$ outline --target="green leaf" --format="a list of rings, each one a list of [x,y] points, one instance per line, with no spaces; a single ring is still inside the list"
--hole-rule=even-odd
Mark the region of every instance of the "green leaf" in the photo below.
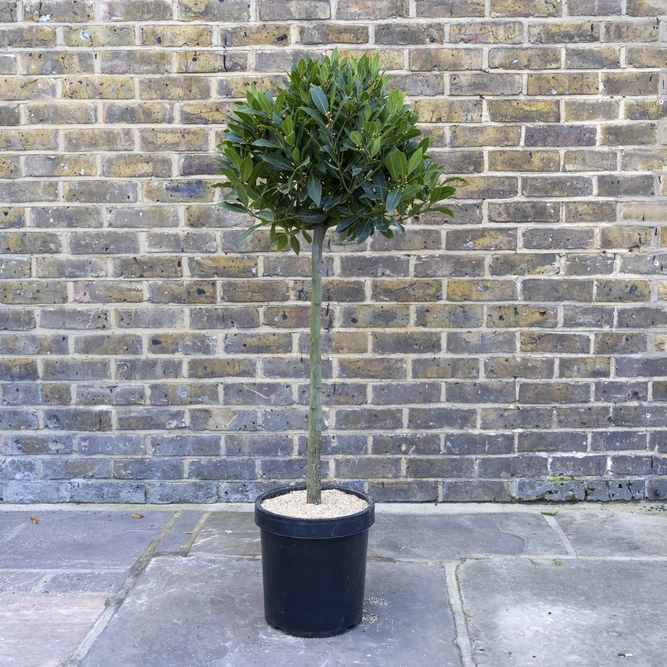
[[[254,233],[254,231],[263,226],[261,222],[258,224],[254,225],[242,233],[239,237],[236,243],[237,247],[241,245],[246,239]]]
[[[297,256],[300,252],[300,244],[298,238],[295,236],[297,235],[293,235],[289,237],[289,242],[290,246]]]
[[[350,140],[357,146],[361,146],[363,139],[361,133],[355,130],[350,133]]]
[[[370,219],[366,218],[357,226],[356,231],[356,240],[357,244],[363,243],[371,234],[373,230],[373,225]]]
[[[418,148],[412,155],[409,160],[408,165],[407,171],[408,175],[415,171],[420,164],[421,164],[423,160],[422,153],[421,149]]]
[[[398,169],[401,178],[407,175],[407,169],[408,165],[406,155],[401,151],[396,151],[394,155],[397,162]]]
[[[432,211],[433,210],[440,212],[454,218],[454,214],[451,209],[450,209],[446,207],[433,207]]]
[[[339,221],[336,228],[336,232],[340,233],[344,231],[350,227],[355,224],[359,217],[358,215],[352,215],[343,218]]]
[[[266,210],[262,210],[257,213],[258,217],[265,221],[269,222],[273,222],[274,220],[274,215],[272,211],[271,210],[265,209]]]
[[[398,205],[401,199],[401,193],[397,188],[389,193],[386,200],[386,209],[387,213],[391,213]]]
[[[291,170],[293,169],[293,165],[283,158],[277,155],[269,154],[263,154],[259,156],[262,160],[280,169]]]
[[[259,139],[252,142],[252,146],[272,148],[281,149],[282,147],[280,143],[269,140],[263,139]]]
[[[319,86],[311,84],[310,91],[313,102],[322,114],[326,115],[329,111],[329,104],[326,96],[322,89]]]
[[[389,172],[394,180],[396,181],[400,180],[400,173],[396,158],[394,153],[389,153],[385,160],[385,164]]]
[[[287,235],[283,234],[277,234],[276,237],[276,251],[280,251],[284,250],[287,246],[289,241]]]
[[[381,147],[382,143],[381,138],[379,137],[373,140],[370,145],[369,150],[369,154],[372,158],[373,157],[378,153]]]
[[[249,181],[253,168],[253,163],[252,159],[249,154],[242,162],[240,171],[242,180],[247,183]]]
[[[247,213],[246,209],[241,206],[241,205],[226,201],[222,201],[218,203],[218,206],[226,210],[239,213]]]
[[[315,174],[311,174],[307,185],[308,193],[310,197],[317,207],[320,205],[321,196],[322,192],[322,188],[321,184],[319,180]]]

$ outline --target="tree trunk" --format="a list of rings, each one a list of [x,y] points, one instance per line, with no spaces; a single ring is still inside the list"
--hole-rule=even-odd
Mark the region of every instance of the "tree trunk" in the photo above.
[[[313,228],[312,256],[312,286],[310,310],[310,399],[306,478],[307,488],[307,503],[316,504],[321,504],[321,432],[322,410],[322,376],[321,331],[322,284],[322,265],[323,243],[327,227],[325,223],[320,223]]]

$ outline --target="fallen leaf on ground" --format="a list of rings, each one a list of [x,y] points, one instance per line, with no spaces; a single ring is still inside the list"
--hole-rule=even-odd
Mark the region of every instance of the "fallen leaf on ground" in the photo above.
[[[139,519],[145,518],[143,517],[145,516],[137,513],[134,513],[133,515],[132,513],[132,518]]]
[[[39,522],[37,518],[35,517],[30,517],[31,522],[34,524],[38,524]]]

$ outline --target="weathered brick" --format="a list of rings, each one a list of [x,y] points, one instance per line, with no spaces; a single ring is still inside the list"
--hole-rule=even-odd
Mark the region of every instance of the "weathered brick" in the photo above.
[[[125,124],[144,123],[169,123],[173,122],[173,105],[156,102],[145,102],[137,103],[132,102],[128,103],[103,103],[103,119],[105,123],[121,123]]]
[[[433,304],[428,306],[423,306],[417,307],[415,319],[415,325],[420,326],[439,328],[459,328],[476,327],[481,326],[483,320],[482,315],[482,307],[474,305],[440,304]]]
[[[64,185],[64,201],[69,202],[102,203],[133,203],[137,201],[137,190],[136,183],[127,181],[89,180],[66,182]]]
[[[90,155],[62,154],[57,156],[45,155],[32,155],[26,157],[25,166],[25,176],[65,176],[69,177],[86,176],[97,176],[97,169],[94,156]]]
[[[263,45],[280,46],[285,47],[290,45],[290,29],[288,24],[282,23],[270,23],[268,24],[247,24],[242,27],[224,28],[221,32],[221,42],[228,47],[258,46]]]
[[[418,115],[421,122],[428,123],[453,122],[480,122],[482,115],[482,100],[451,100],[447,99],[439,100],[420,99],[422,100],[416,100],[411,104],[412,108]]]
[[[81,125],[89,123],[94,123],[97,117],[97,109],[94,104],[87,102],[56,103],[52,104],[48,103],[43,103],[27,104],[25,108],[26,118],[31,125],[61,125],[72,124]]]
[[[481,22],[455,23],[451,25],[449,42],[504,44],[514,44],[523,42],[523,25],[519,22],[516,21],[512,22]]]
[[[67,303],[67,288],[66,283],[62,282],[28,281],[3,281],[0,285],[0,304],[15,304],[15,305]]]
[[[486,429],[547,429],[551,427],[553,417],[551,408],[533,407],[517,407],[506,408],[481,408],[481,428]]]
[[[450,76],[450,95],[514,95],[519,94],[522,90],[522,79],[521,75],[513,74],[489,74],[476,72],[468,74],[455,74]]]
[[[447,352],[455,354],[498,353],[514,352],[516,348],[516,335],[512,332],[506,332],[485,331],[481,332],[469,332],[463,333],[457,332],[449,333],[447,337]]]
[[[408,16],[408,0],[387,0],[382,3],[373,3],[366,0],[339,0],[336,18],[342,20],[373,19],[381,19]]]
[[[569,21],[558,23],[554,22],[534,23],[529,25],[529,39],[530,43],[547,44],[562,43],[595,42],[600,40],[601,24],[588,21]]]
[[[48,48],[56,46],[57,38],[55,26],[29,26],[13,26],[0,28],[0,47],[5,48],[13,48],[19,44],[24,48]]]
[[[102,77],[90,76],[84,76],[80,77],[64,77],[62,81],[63,91],[63,97],[74,99],[124,99],[133,98],[135,94],[134,82],[131,78],[106,76]]]
[[[594,451],[613,451],[636,450],[643,450],[647,448],[647,433],[643,432],[623,431],[604,431],[600,432],[593,432],[591,436],[591,449]]]
[[[543,126],[527,126],[525,132],[525,146],[548,147],[573,146],[593,146],[596,142],[596,128],[592,126],[562,125],[547,125]]]
[[[149,7],[139,0],[124,0],[118,1],[102,0],[101,5],[101,16],[103,21],[129,21],[170,20],[172,17],[172,8],[171,3],[166,0],[158,0]]]
[[[578,228],[570,228],[556,229],[550,228],[548,229],[528,229],[523,232],[523,247],[529,249],[588,249],[594,247],[594,230],[590,228],[576,229]]]
[[[58,408],[45,410],[44,415],[44,421],[46,428],[50,429],[68,431],[111,431],[111,411],[104,409],[88,409]]]
[[[65,46],[84,48],[112,46],[134,46],[135,40],[134,29],[130,26],[119,26],[89,25],[84,27],[79,26],[72,28],[65,26],[63,29]]]
[[[210,85],[208,79],[196,77],[163,76],[158,78],[152,77],[147,77],[140,80],[139,88],[139,92],[142,99],[151,100],[188,100],[207,99],[210,95]]]
[[[646,21],[633,21],[622,20],[618,21],[605,21],[604,42],[656,42],[659,38],[659,22],[654,20]]]
[[[581,433],[562,431],[557,431],[543,432],[545,431],[533,432],[528,431],[518,433],[517,451],[522,452],[564,452],[581,451],[585,452],[587,449],[587,434]]]
[[[527,48],[523,47],[511,48],[498,47],[489,49],[488,60],[490,69],[535,70],[556,69],[560,68],[561,60],[560,50],[553,48]]]
[[[561,15],[562,8],[560,0],[540,0],[537,2],[530,2],[527,0],[492,0],[491,7],[491,17],[521,16],[550,17]]]
[[[20,73],[27,75],[57,75],[83,73],[92,73],[94,69],[94,58],[92,53],[82,52],[40,51],[22,53]]]
[[[565,275],[572,275],[612,274],[614,267],[614,259],[613,255],[601,254],[582,254],[571,255],[566,259],[565,266]]]
[[[622,13],[622,4],[620,0],[568,0],[567,5],[567,11],[569,15],[582,15],[587,16],[610,15],[617,15]]]
[[[519,402],[524,404],[579,403],[585,403],[590,401],[591,397],[590,384],[556,383],[535,383],[525,382],[520,384],[519,389]]]
[[[481,276],[484,272],[483,258],[480,256],[470,256],[462,257],[452,254],[450,255],[425,255],[416,257],[414,269],[414,275],[421,277],[442,277],[455,276],[464,277]]]
[[[574,73],[570,74],[528,74],[527,90],[528,94],[537,96],[546,95],[589,95],[597,93],[599,89],[597,73]]]
[[[378,301],[407,302],[438,301],[442,296],[442,282],[438,280],[381,279],[373,282],[373,300]]]
[[[610,152],[587,150],[567,150],[564,156],[563,170],[567,172],[574,171],[615,171],[617,168],[617,156],[615,152]]]
[[[560,108],[558,102],[554,100],[494,100],[487,101],[489,117],[492,122],[560,122]],[[551,128],[547,126],[542,128],[532,128],[533,132],[541,129],[545,139],[555,134],[559,128]],[[526,143],[525,145],[547,146],[560,144],[553,144],[542,141],[535,144]]]
[[[559,171],[560,156],[556,151],[510,150],[489,150],[488,155],[489,171],[510,171],[533,172],[540,172]],[[496,204],[490,204],[490,206],[499,206]]]
[[[214,0],[179,0],[178,4],[179,18],[186,21],[195,20],[223,22],[247,21],[250,17],[250,2],[247,0],[226,0],[223,4]]]
[[[450,48],[436,49],[430,48],[428,49],[414,49],[410,51],[409,59],[410,61],[410,69],[414,71],[421,71],[476,70],[481,68],[482,62],[482,49],[476,49]]]
[[[529,197],[544,197],[548,196],[561,197],[581,197],[593,195],[593,182],[590,177],[578,176],[553,176],[551,177],[527,177],[522,180],[522,193]]]
[[[516,305],[512,306],[490,306],[487,310],[487,325],[496,328],[509,328],[534,327],[555,328],[558,320],[558,313],[556,308],[552,307],[539,307],[531,306]]]
[[[570,353],[586,354],[590,352],[591,343],[590,336],[582,334],[550,333],[535,332],[522,332],[520,335],[520,348],[522,352],[533,352]]]
[[[140,380],[163,379],[171,379],[181,376],[183,363],[181,361],[169,359],[129,359],[127,360],[118,360],[113,362],[114,368],[114,375],[117,380]]]
[[[626,55],[626,59],[628,67],[650,67],[661,68],[664,63],[667,56],[667,51],[664,47],[628,45]]]
[[[621,56],[621,52],[619,47],[595,46],[597,47],[567,48],[565,52],[565,66],[569,69],[615,69],[620,68]],[[606,92],[608,89],[604,82],[609,75],[603,73],[603,88]]]
[[[600,140],[602,145],[618,146],[633,145],[653,145],[657,143],[658,139],[658,128],[656,123],[646,123],[644,124],[616,125],[606,125],[602,127],[601,136]]]
[[[517,290],[516,285],[513,281],[504,280],[473,280],[451,279],[447,281],[447,299],[451,301],[503,301],[516,299]]]
[[[204,281],[197,281],[193,280],[183,281],[164,281],[148,283],[148,300],[153,303],[186,303],[190,304],[215,303],[217,299],[216,288],[215,283]]]
[[[627,12],[629,16],[650,16],[652,17],[664,13],[664,7],[660,0],[628,0]]]

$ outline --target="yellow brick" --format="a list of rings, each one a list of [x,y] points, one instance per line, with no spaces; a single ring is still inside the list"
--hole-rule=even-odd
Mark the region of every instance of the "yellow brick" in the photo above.
[[[38,52],[29,52],[21,54],[21,66],[20,70],[23,74],[34,75],[90,73],[94,72],[94,55],[88,52],[40,51]]]
[[[516,285],[513,281],[507,280],[461,280],[451,279],[447,281],[447,299],[451,301],[506,301],[516,299]]]
[[[596,42],[600,40],[601,27],[601,23],[594,23],[590,21],[564,21],[566,22],[542,23],[531,24],[529,27],[529,42],[534,43],[552,44],[559,43],[581,43]]]
[[[545,17],[560,16],[562,12],[561,0],[491,0],[491,17],[513,17],[518,16]]]
[[[620,104],[618,100],[602,99],[596,99],[592,100],[565,100],[564,107],[564,119],[567,121],[580,121],[589,122],[599,120],[613,120],[618,119],[620,111]]]
[[[560,157],[558,151],[520,150],[499,150],[497,151],[488,151],[489,171],[530,171],[543,172],[558,171],[559,167]]]
[[[63,88],[63,95],[66,98],[77,99],[129,99],[134,97],[135,93],[133,80],[131,78],[104,76],[96,77],[65,77],[62,82]]]
[[[90,155],[62,154],[56,155],[34,155],[26,157],[25,169],[26,171],[26,176],[93,176],[97,174],[95,157]]]
[[[22,100],[51,99],[55,97],[56,89],[54,80],[50,78],[34,78],[28,79],[16,77],[6,78],[0,78],[0,99],[5,101],[14,100]]]
[[[658,300],[662,301],[667,300],[667,282],[662,282],[658,284],[657,294]]]
[[[476,70],[481,69],[482,63],[482,49],[469,49],[455,48],[447,47],[449,48],[436,49],[432,48],[426,49],[415,49],[410,51],[409,58],[410,71],[446,71],[453,70],[457,71],[466,70]]]
[[[521,136],[521,128],[518,126],[501,126],[485,125],[481,127],[480,126],[454,126],[450,128],[450,145],[454,147],[487,146],[515,146],[519,145]]]
[[[45,124],[49,125],[72,124],[87,124],[94,123],[96,119],[96,105],[92,103],[79,102],[65,103],[39,103],[26,105],[26,117],[28,124]]]
[[[54,130],[26,129],[5,129],[0,132],[0,150],[6,151],[29,150],[55,150],[58,146],[58,132]]]
[[[167,156],[161,156],[138,154],[119,154],[104,157],[103,170],[103,175],[117,178],[162,177],[170,177],[172,172],[171,161]]]
[[[558,100],[488,100],[489,117],[492,122],[558,122],[560,119],[560,112]]]
[[[145,128],[138,131],[139,149],[143,151],[154,152],[179,151],[208,151],[209,147],[209,131],[206,129],[196,129],[190,128],[184,129],[162,128],[153,129],[151,128]]]
[[[105,46],[133,46],[135,42],[134,28],[130,26],[78,26],[74,28],[64,27],[64,42],[66,46],[87,48]]]
[[[233,107],[231,102],[214,101],[216,102],[202,102],[184,103],[181,108],[181,115],[180,119],[182,123],[203,124],[220,124],[224,123],[224,115],[230,113]]]
[[[222,97],[237,98],[245,97],[246,92],[254,85],[262,89],[267,89],[274,93],[284,77],[283,75],[275,75],[273,76],[248,76],[226,77],[218,79],[217,94]]]
[[[469,122],[480,123],[482,115],[482,100],[419,99],[413,101],[411,105],[414,112],[418,114],[420,121],[424,123],[456,123]]]
[[[228,49],[223,52],[198,51],[176,52],[176,72],[183,73],[214,73],[243,71],[247,70],[247,64],[248,56],[247,52],[235,52]]]
[[[650,221],[663,222],[667,221],[667,202],[648,201],[642,202],[623,203],[621,206],[621,219],[629,221]],[[667,245],[667,228],[661,228],[661,245]]]
[[[210,96],[210,84],[208,79],[197,77],[164,76],[162,77],[153,77],[141,79],[139,84],[140,96],[141,99],[158,100],[185,100],[208,99]]]
[[[148,26],[141,29],[141,44],[145,46],[176,47],[180,47],[184,46],[195,47],[210,46],[212,43],[212,28],[207,26],[182,26],[161,25],[157,26]]]
[[[290,45],[290,28],[289,24],[283,23],[262,23],[257,25],[253,24],[244,24],[230,28],[223,28],[221,34],[221,43],[228,47],[269,45],[286,47]]]
[[[49,26],[22,26],[18,27],[6,27],[0,28],[0,48],[44,48],[55,47],[57,42],[56,28]]]
[[[134,146],[133,130],[124,128],[122,129],[109,129],[101,127],[96,127],[93,129],[87,129],[67,130],[63,131],[63,142],[66,151],[79,152],[100,152],[124,150],[132,150]]]
[[[5,156],[0,156],[0,178],[11,179],[20,177],[21,173],[19,157],[7,155]]]
[[[341,55],[357,58],[361,57],[365,53],[372,57],[379,55],[380,68],[387,70],[399,70],[403,69],[403,51],[396,49],[340,49]]]
[[[587,73],[563,74],[529,74],[528,79],[527,90],[528,94],[537,96],[558,95],[595,94],[599,91],[598,76],[596,72]]]
[[[490,68],[521,70],[533,70],[556,69],[560,68],[561,60],[560,50],[556,48],[522,48],[494,48],[490,49],[488,59]]]
[[[450,28],[450,42],[477,43],[503,43],[510,44],[521,43],[523,40],[523,25],[519,22],[473,22],[453,23]]]

